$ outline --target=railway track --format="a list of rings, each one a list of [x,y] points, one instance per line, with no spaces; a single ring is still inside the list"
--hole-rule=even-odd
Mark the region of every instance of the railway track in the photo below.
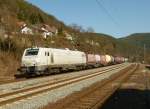
[[[6,93],[0,94],[0,107],[1,109],[6,108],[6,109],[11,107],[11,109],[16,109],[16,107],[17,106],[23,106],[18,104],[20,104],[24,102],[25,101],[27,101],[24,99],[30,100],[28,99],[32,99],[32,97],[35,97],[43,93],[45,93],[51,91],[67,86],[76,84],[82,81],[89,80],[92,78],[97,78],[98,76],[102,76],[104,78],[102,79],[107,78],[112,75],[119,71],[121,69],[123,69],[130,65],[122,64],[124,65],[120,65],[110,68],[111,69],[106,69],[101,71],[92,73],[93,74],[88,74],[80,76],[73,77],[56,81],[54,82],[48,82],[41,84],[37,85],[33,85],[32,87],[25,88],[13,90],[14,91],[9,91]],[[35,107],[35,106],[28,105],[32,107],[28,107],[28,108]],[[18,108],[20,109],[22,107],[17,107]]]
[[[16,82],[12,81],[11,83],[9,80],[7,84],[7,82],[3,84],[0,85],[0,94],[2,94],[17,90],[25,88],[29,88],[33,86],[37,86],[45,83],[48,83],[50,80],[51,82],[52,83],[58,80],[60,80],[58,81],[68,79],[70,78],[83,76],[88,74],[92,74],[92,73],[104,71],[108,69],[114,68],[118,66],[118,67],[122,65],[125,65],[123,64],[119,65],[115,65],[101,68],[86,70],[77,72],[67,73],[56,75],[49,76],[45,77],[37,78],[27,79],[19,80],[21,79],[14,81]]]
[[[102,82],[103,81],[94,84],[90,87],[85,89],[82,91],[75,94],[73,94],[62,100],[54,104],[50,104],[46,107],[43,109],[49,109],[47,108],[56,109],[100,109],[100,108],[106,99],[118,89],[122,83],[126,81],[131,74],[132,74],[138,69],[139,65],[133,65],[129,67],[120,71],[122,73],[114,74],[112,78]]]
[[[57,74],[55,75],[45,76],[30,78],[20,78],[16,79],[13,77],[2,77],[4,76],[0,77],[0,85],[7,84],[12,83],[10,84],[18,82],[27,81],[32,80],[30,81],[34,80],[38,80],[44,78],[55,77],[59,75],[61,76],[62,75],[66,75],[64,74],[71,73],[69,74],[74,73],[76,73],[76,71],[74,72],[70,72]],[[111,65],[113,66],[102,67],[93,69],[83,70],[77,72],[83,72],[88,71],[92,73],[93,73],[93,70],[95,72],[94,70],[96,69],[96,72],[98,71],[100,71],[108,69],[119,65]]]

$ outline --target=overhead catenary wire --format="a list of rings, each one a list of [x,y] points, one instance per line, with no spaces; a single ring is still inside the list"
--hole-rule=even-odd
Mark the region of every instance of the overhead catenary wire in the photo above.
[[[95,0],[99,7],[101,9],[105,12],[110,19],[117,27],[121,33],[122,33],[120,25],[118,24],[114,18],[109,12],[103,5],[101,1],[99,0]]]

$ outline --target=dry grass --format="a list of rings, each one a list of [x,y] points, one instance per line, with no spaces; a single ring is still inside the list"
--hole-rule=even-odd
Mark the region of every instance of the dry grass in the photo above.
[[[15,60],[15,58],[11,53],[1,52],[0,53],[0,76],[13,76],[16,72],[16,71],[19,66],[19,60],[18,62],[16,58]]]

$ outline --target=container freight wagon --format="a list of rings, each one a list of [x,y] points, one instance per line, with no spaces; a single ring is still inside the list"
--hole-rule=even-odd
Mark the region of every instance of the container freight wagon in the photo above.
[[[115,59],[112,55],[111,58],[111,64],[115,64]]]
[[[105,66],[114,64],[115,59],[114,58],[113,56],[107,55],[100,55],[101,59],[100,62],[102,66]]]
[[[112,56],[108,55],[105,55],[106,59],[106,61],[107,65],[111,65],[112,64],[114,60]]]
[[[96,62],[95,67],[100,67],[102,65],[100,63],[101,59],[100,55],[96,54],[95,56]]]
[[[127,62],[129,61],[128,58],[125,58],[124,61]]]
[[[100,62],[101,66],[106,66],[107,64],[106,60],[106,56],[104,55],[100,55],[100,60],[101,58]]]
[[[125,58],[123,57],[121,57],[120,61],[121,59],[121,63],[125,62]]]
[[[115,63],[118,64],[125,62],[125,58],[123,57],[115,57],[114,60],[115,58]]]
[[[86,55],[87,68],[94,68],[96,63],[96,58],[94,54],[86,54]]]
[[[86,64],[86,56],[84,52],[78,51],[74,51],[66,49],[62,49],[46,48],[29,48],[25,50],[23,55],[22,58],[21,68],[19,69],[17,74],[15,75],[16,77],[22,75],[30,75],[28,76],[41,75],[50,74],[54,72],[59,72],[65,70],[77,69],[81,69],[85,68]]]

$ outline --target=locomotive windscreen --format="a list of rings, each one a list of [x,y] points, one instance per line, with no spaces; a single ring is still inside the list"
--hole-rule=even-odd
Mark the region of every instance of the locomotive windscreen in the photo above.
[[[35,55],[39,55],[38,54],[39,49],[28,49],[30,50],[26,50],[25,56]]]

